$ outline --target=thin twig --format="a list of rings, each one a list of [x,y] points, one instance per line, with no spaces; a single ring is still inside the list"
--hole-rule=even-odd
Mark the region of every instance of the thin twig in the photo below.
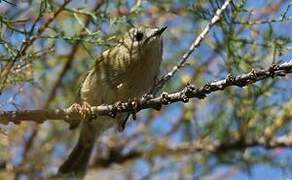
[[[32,36],[26,39],[22,44],[20,49],[12,61],[9,61],[9,63],[7,63],[3,69],[0,74],[0,81],[1,85],[0,90],[3,89],[7,80],[7,78],[10,72],[14,65],[19,59],[20,58],[26,55],[26,52],[28,49],[38,38],[48,27],[59,14],[63,11],[66,6],[70,1],[71,0],[64,0],[64,2],[60,8],[51,16],[50,17],[44,25],[39,28],[35,35]]]
[[[155,94],[156,93],[163,87],[165,83],[169,80],[177,73],[179,69],[183,67],[191,54],[195,51],[197,47],[199,47],[201,43],[210,30],[220,19],[222,14],[226,9],[231,2],[233,0],[226,0],[219,10],[218,8],[215,14],[210,21],[199,35],[192,43],[189,49],[182,57],[179,61],[179,63],[172,68],[172,70],[162,77],[155,85],[153,89],[153,93]]]
[[[87,34],[83,34],[90,23],[90,21],[92,18],[92,16],[87,16],[84,25],[84,29],[83,27],[79,34],[81,34],[79,38],[81,39],[79,40],[77,40],[75,44],[73,46],[71,50],[71,51],[67,57],[67,59],[56,81],[53,86],[53,87],[48,96],[48,99],[46,105],[45,103],[45,107],[49,107],[48,106],[55,96],[58,88],[59,88],[64,77],[70,68],[74,60],[76,55],[79,48],[79,46],[82,41],[82,38]],[[99,2],[98,2],[92,11],[95,12],[101,7],[104,2],[103,0]]]

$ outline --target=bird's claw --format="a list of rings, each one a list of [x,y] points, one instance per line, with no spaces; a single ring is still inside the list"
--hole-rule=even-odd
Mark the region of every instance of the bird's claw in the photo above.
[[[84,101],[81,105],[77,103],[72,104],[69,108],[69,111],[73,113],[78,113],[81,117],[82,120],[91,120],[92,118],[92,113],[90,104]]]

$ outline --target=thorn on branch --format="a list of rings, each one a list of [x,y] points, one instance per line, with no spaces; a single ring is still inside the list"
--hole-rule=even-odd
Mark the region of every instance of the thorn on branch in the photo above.
[[[136,98],[132,101],[131,102],[130,104],[133,111],[132,112],[132,116],[133,120],[136,120],[136,113],[137,113],[139,109],[138,108],[139,103],[137,99]]]

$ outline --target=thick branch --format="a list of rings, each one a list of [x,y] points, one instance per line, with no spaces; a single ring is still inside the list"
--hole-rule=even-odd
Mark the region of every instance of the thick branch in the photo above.
[[[280,148],[287,148],[292,147],[292,136],[284,136],[276,138],[268,140],[267,141],[265,137],[257,138],[259,139],[247,140],[237,140],[229,142],[221,142],[217,141],[209,142],[201,143],[203,142],[187,143],[180,143],[176,145],[172,146],[169,145],[164,143],[165,142],[154,144],[150,154],[154,154],[159,155],[159,151],[164,150],[164,153],[167,154],[186,153],[187,154],[195,152],[202,152],[219,153],[223,153],[227,151],[243,150],[247,148],[253,148],[251,147],[261,146],[267,149]]]
[[[128,153],[123,154],[121,150],[123,147],[118,146],[114,146],[109,149],[109,154],[105,157],[97,156],[94,161],[91,167],[107,167],[115,163],[123,163],[127,161],[132,160],[143,157],[147,159],[151,159],[159,156],[172,155],[190,155],[190,153],[200,152],[217,154],[222,153],[229,151],[240,151],[250,148],[260,146],[267,149],[282,148],[288,148],[292,147],[292,136],[283,136],[265,141],[265,137],[248,141],[246,140],[237,140],[229,142],[220,142],[215,140],[210,142],[204,142],[196,141],[192,143],[188,142],[180,143],[175,145],[171,145],[163,140],[159,142],[159,141],[153,144],[151,149],[146,151],[140,150],[133,150]]]
[[[106,115],[113,117],[118,113],[126,112],[135,113],[143,109],[160,109],[163,105],[167,105],[176,102],[188,102],[190,98],[197,98],[201,99],[206,97],[209,94],[216,91],[223,90],[228,87],[233,86],[243,87],[261,80],[269,78],[273,78],[277,76],[284,76],[287,74],[292,73],[292,60],[289,61],[278,65],[273,64],[269,67],[265,69],[259,70],[253,70],[247,74],[239,75],[235,77],[229,74],[225,79],[206,84],[202,87],[196,88],[192,85],[188,85],[183,89],[174,93],[169,93],[163,92],[160,96],[153,98],[142,98],[139,100],[128,102],[118,102],[112,105],[103,105],[91,107],[91,117]],[[84,117],[84,112],[78,112],[74,111],[70,108],[65,109],[47,110],[32,110],[14,111],[10,111],[0,112],[0,123],[6,123],[11,122],[18,123],[21,121],[29,121],[29,120],[41,123],[42,122],[47,119],[64,120],[70,123],[73,121],[78,121]]]

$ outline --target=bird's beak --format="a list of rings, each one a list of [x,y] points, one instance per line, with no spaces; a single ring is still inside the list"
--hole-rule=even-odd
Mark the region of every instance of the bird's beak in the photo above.
[[[153,36],[161,35],[167,28],[167,26],[165,26],[159,29],[155,32],[154,32]]]
[[[150,39],[154,37],[159,36],[167,29],[167,26],[165,26],[163,27],[158,29],[151,34],[153,35],[151,35],[145,39],[144,43],[147,43]]]

